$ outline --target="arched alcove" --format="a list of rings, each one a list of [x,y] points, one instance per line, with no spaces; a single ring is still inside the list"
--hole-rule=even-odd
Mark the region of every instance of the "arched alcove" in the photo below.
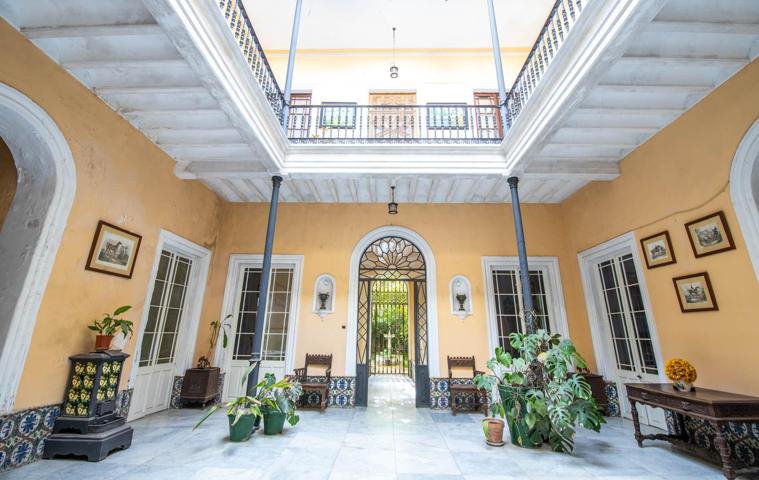
[[[10,86],[0,83],[0,135],[8,147],[17,167],[18,179],[16,192],[0,232],[0,298],[0,413],[11,412],[35,326],[37,314],[66,224],[76,188],[75,164],[69,147],[59,128],[46,112],[30,99]]]
[[[759,119],[757,119],[741,141],[733,160],[730,179],[730,194],[756,275],[759,280]]]

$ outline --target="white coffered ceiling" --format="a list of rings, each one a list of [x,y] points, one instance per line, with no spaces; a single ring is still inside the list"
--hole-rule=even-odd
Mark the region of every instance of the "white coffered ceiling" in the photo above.
[[[683,0],[593,1],[588,3],[569,39],[549,68],[502,145],[289,145],[222,18],[216,0],[68,0],[0,1],[0,14],[175,160],[177,176],[202,180],[228,201],[268,201],[271,173],[284,173],[283,202],[386,202],[391,184],[397,185],[398,202],[509,202],[504,175],[520,174],[522,199],[527,202],[560,202],[592,180],[611,180],[619,175],[618,161],[759,55],[759,0]],[[484,0],[355,0],[303,0],[310,14],[304,21],[304,41],[313,48],[345,48],[345,39],[355,48],[385,48],[380,34],[401,14],[404,28],[417,33],[408,38],[410,48],[487,47]],[[545,19],[550,1],[496,0],[502,36],[508,30],[504,46],[530,46]],[[293,0],[277,1],[246,0],[267,48],[286,48]],[[358,17],[375,19],[359,28]]]

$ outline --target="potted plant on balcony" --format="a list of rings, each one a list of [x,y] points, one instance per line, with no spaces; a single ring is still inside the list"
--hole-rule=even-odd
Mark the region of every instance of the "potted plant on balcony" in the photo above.
[[[296,412],[296,401],[302,394],[302,389],[299,382],[291,380],[286,378],[278,381],[272,373],[267,373],[257,386],[257,398],[261,401],[264,426],[264,433],[270,435],[282,433],[286,420],[292,427],[298,423],[299,417]]]
[[[214,356],[216,345],[221,334],[222,348],[226,348],[228,344],[228,330],[230,326],[228,320],[233,316],[229,314],[222,320],[210,321],[210,328],[209,347],[207,353],[199,358],[196,368],[187,369],[183,378],[180,396],[180,402],[184,404],[190,402],[199,402],[204,405],[215,398],[218,393],[219,385],[220,369],[212,364],[211,360]]]
[[[125,339],[133,334],[133,322],[129,320],[118,318],[117,317],[131,309],[131,305],[125,305],[115,309],[113,313],[105,313],[101,320],[94,320],[92,324],[87,327],[91,330],[97,332],[95,346],[95,350],[107,350],[111,345],[112,340],[117,333],[121,333]]]
[[[591,388],[581,375],[573,373],[574,368],[585,368],[585,363],[570,340],[540,330],[530,334],[513,333],[509,336],[511,345],[518,353],[517,358],[499,347],[487,364],[493,374],[475,376],[475,385],[490,392],[490,407],[496,414],[506,418],[513,444],[534,449],[547,441],[555,452],[571,452],[574,447],[575,426],[579,425],[598,432],[605,420],[592,395]]]

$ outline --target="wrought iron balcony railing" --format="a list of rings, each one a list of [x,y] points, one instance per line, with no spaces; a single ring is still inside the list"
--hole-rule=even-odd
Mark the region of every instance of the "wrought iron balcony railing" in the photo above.
[[[441,104],[437,105],[361,105],[341,103],[316,105],[290,105],[286,132],[292,143],[497,143],[503,139],[504,126],[496,105]],[[511,127],[538,85],[589,0],[556,0],[554,5],[528,57],[504,101],[505,111],[503,115],[507,129]],[[282,123],[285,100],[254,30],[242,4],[242,0],[218,0],[220,8],[249,65],[252,72],[270,104],[277,119]]]
[[[219,6],[250,67],[251,71],[256,79],[273,110],[276,117],[281,123],[285,101],[284,96],[277,82],[261,45],[243,6],[241,0],[219,0]]]
[[[506,100],[506,122],[509,129],[519,115],[561,47],[584,7],[590,0],[556,0],[554,5],[529,55],[508,94]]]
[[[287,132],[291,143],[499,143],[504,136],[498,107],[493,105],[440,104],[420,105],[360,105],[344,103],[326,103],[319,105],[295,105],[290,107]]]

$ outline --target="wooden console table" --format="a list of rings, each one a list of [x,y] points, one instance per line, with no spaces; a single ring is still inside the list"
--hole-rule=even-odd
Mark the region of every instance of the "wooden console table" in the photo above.
[[[740,462],[731,456],[727,441],[721,428],[730,422],[741,422],[754,423],[759,422],[759,398],[696,387],[693,392],[679,392],[670,384],[653,384],[637,383],[635,384],[626,384],[626,388],[634,424],[635,438],[640,448],[643,441],[649,439],[663,440],[721,464],[725,477],[730,480],[734,479]],[[678,434],[664,434],[642,435],[636,405],[638,403],[671,411],[676,417]],[[706,420],[713,426],[716,433],[714,442],[719,455],[708,450],[700,449],[687,442],[683,416]]]

